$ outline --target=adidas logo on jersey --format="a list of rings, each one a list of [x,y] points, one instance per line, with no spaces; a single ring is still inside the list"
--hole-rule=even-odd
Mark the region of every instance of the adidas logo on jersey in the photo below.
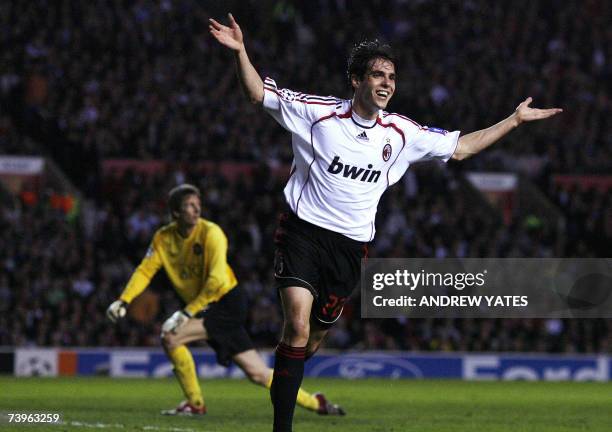
[[[358,135],[357,134],[356,138],[364,140],[369,141],[369,139],[365,131],[363,131]]]
[[[363,182],[372,182],[376,183],[381,175],[381,171],[370,169],[374,166],[372,164],[368,164],[368,169],[353,166],[340,162],[339,156],[335,156],[333,160],[329,166],[327,171],[332,174],[340,174],[344,177]]]

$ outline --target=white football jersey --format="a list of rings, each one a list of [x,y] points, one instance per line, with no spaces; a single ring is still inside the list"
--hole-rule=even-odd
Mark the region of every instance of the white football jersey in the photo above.
[[[375,237],[375,217],[379,200],[386,189],[400,179],[411,163],[429,159],[448,160],[455,151],[460,131],[448,132],[441,129],[424,127],[406,117],[381,110],[376,120],[369,121],[359,118],[352,110],[351,101],[330,97],[313,96],[285,89],[278,89],[274,80],[265,78],[263,107],[286,129],[291,132],[294,157],[289,180],[284,190],[286,200],[292,211],[301,219],[329,230],[340,233],[356,241],[369,242]]]

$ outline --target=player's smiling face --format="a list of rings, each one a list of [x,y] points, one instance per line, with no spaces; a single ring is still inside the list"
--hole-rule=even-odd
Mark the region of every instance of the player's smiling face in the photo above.
[[[355,89],[354,101],[354,108],[358,115],[368,119],[376,118],[379,109],[385,109],[395,90],[395,68],[393,63],[388,60],[380,58],[376,58],[370,62],[369,68],[362,79],[353,78],[353,85]]]
[[[199,197],[195,194],[191,194],[185,196],[182,201],[180,210],[178,213],[178,217],[177,219],[180,224],[185,227],[192,227],[196,225],[201,213],[201,202]]]

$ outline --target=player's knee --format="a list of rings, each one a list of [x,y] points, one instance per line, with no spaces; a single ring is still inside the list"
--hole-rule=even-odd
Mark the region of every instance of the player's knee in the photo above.
[[[310,326],[309,321],[299,318],[291,318],[285,325],[285,334],[286,338],[302,340],[305,344],[309,338]]]
[[[267,382],[269,378],[269,372],[266,368],[265,370],[249,370],[245,371],[248,378],[252,383],[263,386],[266,386]]]
[[[163,333],[161,336],[161,342],[163,346],[166,350],[170,350],[176,348],[178,345],[176,336],[170,333]]]

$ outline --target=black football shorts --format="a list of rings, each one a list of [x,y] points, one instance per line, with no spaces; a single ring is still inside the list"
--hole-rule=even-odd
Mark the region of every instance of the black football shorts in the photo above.
[[[276,247],[274,269],[277,289],[296,286],[308,289],[314,296],[312,315],[323,328],[328,328],[340,317],[344,304],[359,282],[361,260],[367,253],[366,243],[356,241],[338,233],[322,228],[300,219],[291,212],[281,213],[274,240]]]
[[[229,366],[234,355],[235,355],[254,348],[252,341],[246,330],[245,326],[248,312],[247,297],[242,288],[238,285],[227,293],[218,301],[210,304],[208,308],[195,316],[198,318],[204,318],[204,326],[208,334],[208,344],[215,350],[217,357],[217,362],[223,366]]]

